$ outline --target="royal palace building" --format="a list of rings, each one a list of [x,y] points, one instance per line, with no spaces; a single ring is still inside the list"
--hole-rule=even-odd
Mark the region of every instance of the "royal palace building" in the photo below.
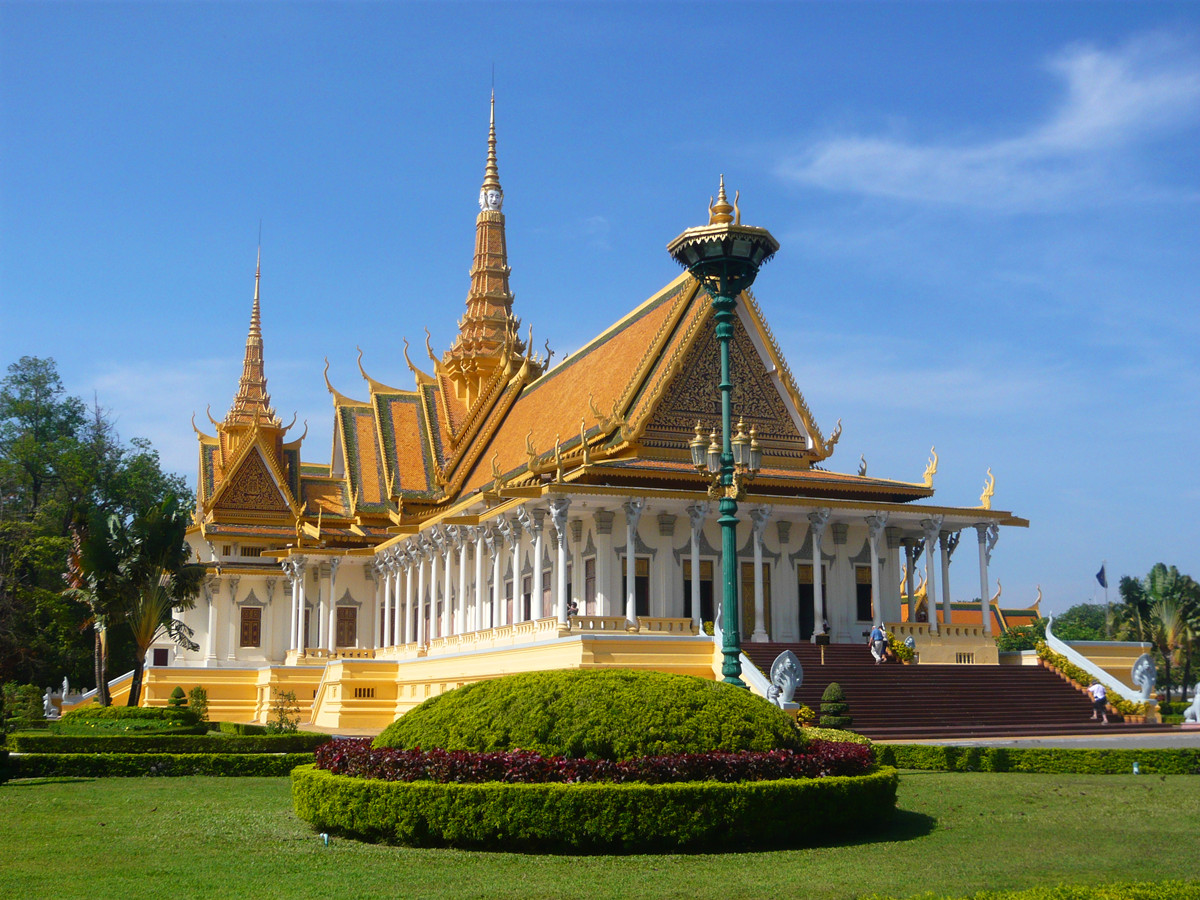
[[[153,648],[147,690],[201,682],[229,718],[263,719],[273,689],[292,688],[318,725],[380,727],[423,698],[468,681],[524,669],[616,664],[713,675],[723,576],[713,477],[692,462],[717,440],[720,371],[712,300],[689,273],[654,291],[579,351],[556,363],[535,352],[513,307],[493,109],[469,290],[453,345],[406,361],[416,385],[398,389],[373,379],[358,361],[363,384],[340,391],[326,380],[334,411],[332,457],[306,462],[304,440],[276,415],[268,391],[257,272],[242,375],[229,413],[198,434],[197,506],[188,542],[209,573],[195,607],[181,614],[200,647],[193,652],[166,643]],[[994,601],[989,562],[1002,527],[1028,523],[992,506],[990,484],[977,508],[943,506],[934,500],[935,453],[920,483],[837,472],[831,464],[841,429],[823,432],[808,408],[755,298],[746,290],[738,299],[731,349],[732,408],[741,442],[751,441],[762,460],[744,483],[736,545],[742,642],[862,642],[873,621],[912,626],[931,656],[968,638],[985,653],[1005,614]],[[722,185],[711,216],[733,216]],[[951,590],[982,601],[951,603]]]

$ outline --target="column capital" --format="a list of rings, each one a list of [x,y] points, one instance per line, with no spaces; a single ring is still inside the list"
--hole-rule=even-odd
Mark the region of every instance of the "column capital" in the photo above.
[[[759,506],[749,509],[749,515],[751,520],[753,533],[755,540],[761,542],[766,525],[772,512],[771,507],[765,506]]]
[[[622,504],[622,508],[626,514],[627,520],[635,530],[639,520],[646,507],[646,502],[644,498],[636,497],[627,500]]]
[[[570,504],[570,498],[566,497],[557,497],[550,501],[549,510],[551,517],[552,523],[560,541],[564,540],[567,524],[567,517]]]
[[[820,508],[809,513],[807,517],[815,536],[819,539],[829,521],[831,514],[830,508]]]
[[[934,515],[929,518],[921,520],[920,525],[924,533],[926,541],[932,543],[936,542],[944,519],[943,515]]]
[[[868,534],[873,546],[877,545],[879,539],[885,528],[888,518],[888,513],[884,510],[873,515],[864,517],[868,527]]]
[[[706,503],[698,503],[687,506],[686,510],[693,535],[698,536],[709,514],[710,506]]]

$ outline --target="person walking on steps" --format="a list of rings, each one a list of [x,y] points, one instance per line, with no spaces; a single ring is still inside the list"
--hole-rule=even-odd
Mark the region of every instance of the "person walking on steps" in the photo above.
[[[871,630],[868,641],[873,658],[874,657],[876,664],[884,663],[887,643],[886,636],[882,624],[876,624]]]
[[[1092,685],[1088,688],[1088,693],[1091,695],[1093,703],[1093,711],[1092,720],[1096,720],[1098,716],[1102,717],[1103,724],[1108,724],[1107,711],[1107,703],[1106,688],[1098,681],[1094,681]]]

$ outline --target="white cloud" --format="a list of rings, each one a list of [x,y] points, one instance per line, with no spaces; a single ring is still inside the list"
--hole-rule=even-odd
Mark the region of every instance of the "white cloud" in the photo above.
[[[1164,190],[1138,183],[1138,176],[1127,173],[1126,151],[1162,133],[1190,125],[1200,110],[1200,63],[1170,38],[1154,35],[1137,38],[1114,52],[1079,43],[1066,48],[1047,62],[1047,68],[1063,81],[1063,98],[1047,119],[1019,134],[978,143],[921,143],[888,136],[833,137],[814,144],[780,163],[778,173],[787,179],[821,189],[939,205],[961,206],[1006,212],[1041,211],[1069,206],[1096,205],[1116,199],[1169,196]]]

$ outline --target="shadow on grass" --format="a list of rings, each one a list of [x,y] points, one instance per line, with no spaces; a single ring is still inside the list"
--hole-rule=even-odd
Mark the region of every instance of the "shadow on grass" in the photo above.
[[[859,846],[880,843],[889,843],[907,841],[927,836],[934,830],[937,824],[936,818],[923,813],[897,808],[889,819],[855,836],[831,841],[817,846]]]
[[[12,780],[3,785],[7,788],[34,787],[45,784],[68,783],[91,783],[99,779],[92,777],[55,776],[51,777],[25,778]]]

